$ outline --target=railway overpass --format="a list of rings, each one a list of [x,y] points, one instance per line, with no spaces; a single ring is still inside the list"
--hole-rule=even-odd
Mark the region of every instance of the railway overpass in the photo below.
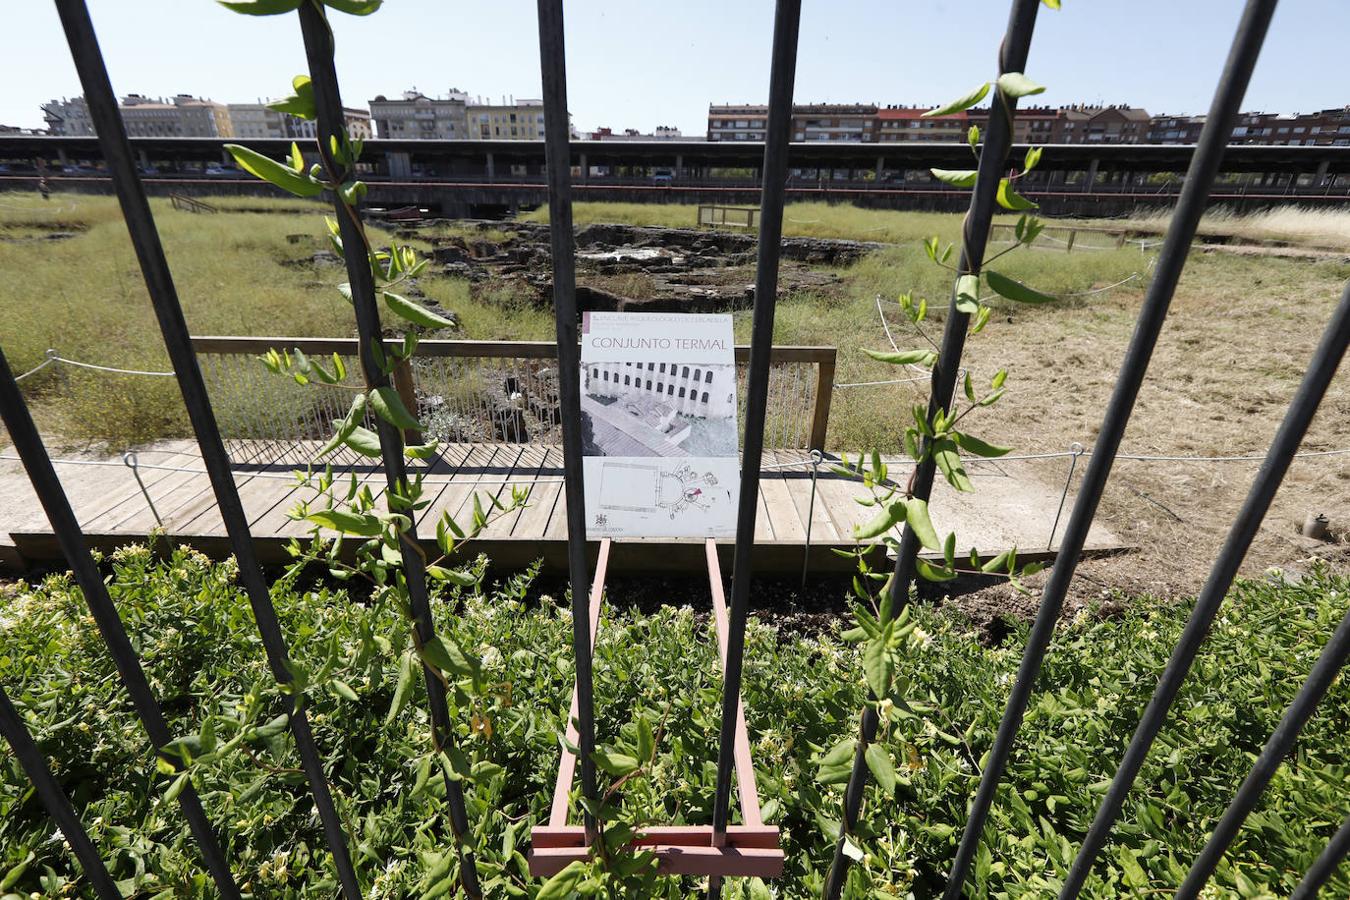
[[[368,204],[390,207],[416,205],[450,216],[506,214],[546,203],[542,141],[480,141],[370,140],[365,145],[362,176],[370,185]],[[571,143],[575,200],[757,204],[763,145],[754,142],[576,141]],[[926,143],[817,143],[790,144],[788,194],[789,200],[821,200],[887,208],[963,210],[968,194],[933,180],[928,168],[970,168],[974,161],[966,144]],[[1021,182],[1021,191],[1037,201],[1046,215],[1115,215],[1139,207],[1167,206],[1175,200],[1194,147],[1177,145],[1045,145],[1039,167]],[[1211,202],[1246,209],[1292,202],[1321,206],[1350,204],[1350,147],[1236,145],[1229,148]],[[265,195],[276,190],[235,169],[219,138],[132,138],[147,186],[152,193]],[[111,192],[96,138],[25,135],[0,135],[0,189],[34,189],[42,173],[55,190]],[[254,138],[247,145],[279,159],[287,154],[290,141]],[[1014,147],[1012,159],[1019,160],[1027,148]]]

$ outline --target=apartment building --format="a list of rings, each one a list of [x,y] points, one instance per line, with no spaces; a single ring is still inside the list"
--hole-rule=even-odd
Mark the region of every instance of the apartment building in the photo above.
[[[374,136],[384,139],[434,139],[449,140],[476,137],[476,133],[470,135],[467,119],[468,94],[453,89],[444,97],[429,97],[414,89],[404,92],[401,98],[392,100],[380,94],[369,102],[369,121],[373,124]]]
[[[502,104],[485,103],[480,99],[478,103],[469,104],[467,114],[470,137],[485,140],[542,140],[545,134],[543,101],[533,99],[504,99]]]
[[[768,110],[767,105],[710,105],[708,115],[707,141],[764,141]]]
[[[282,138],[286,136],[285,127],[283,122],[284,114],[269,108],[264,102],[255,103],[230,103],[227,107],[234,136],[239,139],[262,138]]]
[[[179,94],[168,100],[162,98],[154,99],[138,94],[129,94],[121,100],[120,111],[129,137],[234,137],[228,107],[224,104],[186,94]]]
[[[970,121],[966,111],[939,117],[926,117],[929,108],[892,106],[878,109],[875,130],[875,140],[882,143],[911,142],[958,142],[966,140]]]
[[[41,106],[48,133],[63,136],[94,136],[95,133],[87,104],[82,96],[73,98],[54,99]]]
[[[878,107],[870,104],[809,104],[793,106],[791,140],[798,142],[830,141],[835,142],[871,142],[875,140]]]

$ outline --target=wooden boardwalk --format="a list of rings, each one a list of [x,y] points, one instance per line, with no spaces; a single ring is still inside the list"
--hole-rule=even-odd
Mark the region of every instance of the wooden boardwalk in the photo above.
[[[160,442],[137,452],[143,493],[131,469],[117,458],[58,463],[56,468],[91,546],[105,551],[146,537],[160,521],[168,535],[214,556],[229,554],[228,539],[194,442],[182,440]],[[562,459],[559,447],[521,444],[461,444],[444,447],[442,459],[426,469],[426,508],[420,513],[419,532],[424,538],[434,534],[434,523],[446,509],[463,521],[469,517],[475,493],[509,497],[513,486],[530,489],[529,506],[493,522],[475,546],[502,567],[515,567],[542,558],[547,567],[566,567],[566,506],[562,490]],[[860,485],[821,468],[814,505],[808,453],[801,451],[766,451],[760,488],[755,557],[757,569],[800,572],[810,530],[811,570],[845,569],[849,562],[830,552],[831,547],[851,547],[852,526],[870,518],[871,511],[854,501],[866,493]],[[1015,544],[1024,551],[1044,551],[1062,489],[1007,466],[985,463],[969,466],[978,493],[960,496],[942,486],[932,506],[938,531],[957,530],[960,547],[978,546],[982,553],[995,554]],[[299,501],[313,497],[313,489],[297,486],[292,465],[237,467],[235,480],[261,557],[266,561],[285,560],[285,542],[309,534],[308,524],[292,520],[288,514]],[[0,459],[0,562],[13,566],[61,560],[59,548],[19,462]],[[625,540],[614,547],[613,568],[703,571],[703,539]],[[347,478],[353,472],[378,495],[384,488],[383,471],[367,464],[349,464],[335,470]],[[1119,542],[1103,527],[1095,526],[1087,546],[1096,550],[1116,548]],[[732,541],[728,538],[719,548],[728,564]]]

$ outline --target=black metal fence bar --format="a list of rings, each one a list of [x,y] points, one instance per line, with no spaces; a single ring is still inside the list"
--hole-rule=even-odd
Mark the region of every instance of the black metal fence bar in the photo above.
[[[1178,900],[1197,897],[1285,758],[1292,750],[1294,742],[1350,656],[1350,608],[1345,615],[1294,699],[1286,709],[1278,725],[1192,866],[1176,894]],[[1327,382],[1350,341],[1350,289],[1348,285],[1334,326],[1328,329],[1327,339],[1318,354],[1318,362],[1328,367]],[[1253,490],[1268,505],[1288,464],[1288,457],[1268,460],[1267,466],[1280,472],[1263,472]],[[1192,615],[1182,642],[1186,644],[1193,620],[1203,617],[1201,632],[1194,642],[1202,640],[1223,598],[1222,590],[1210,604],[1204,604],[1210,593],[1206,590]],[[1235,536],[1240,527],[1249,544],[1265,511],[1243,509],[1234,528]],[[1317,407],[1314,403],[1305,413],[1308,420]],[[1323,357],[1323,350],[1338,353],[1329,359]],[[1268,490],[1263,490],[1266,481],[1273,481]],[[1338,349],[1327,345],[1337,343]]]
[[[1057,557],[1052,567],[1009,700],[984,768],[945,895],[948,900],[959,897],[1041,665],[1135,401],[1223,155],[1227,137],[1243,95],[1274,8],[1275,0],[1251,0],[1245,11],[1188,172],[1182,194],[1159,255],[1157,267],[1144,302]]]
[[[977,178],[963,226],[961,251],[957,268],[959,274],[979,274],[988,241],[1000,181],[1012,142],[1012,127],[1017,101],[996,89],[981,150]],[[826,896],[833,900],[841,895],[849,863],[844,851],[847,833],[855,826],[868,776],[865,755],[866,746],[875,739],[879,716],[870,702],[863,712],[851,774],[845,789],[843,819],[826,885]],[[960,363],[971,317],[957,308],[955,291],[953,286],[938,362],[933,367],[928,413],[930,421],[937,411],[950,408],[960,368]],[[1041,0],[1015,0],[1012,6],[998,58],[998,74],[1024,71]],[[891,601],[896,604],[906,602],[915,571],[915,562],[920,546],[918,537],[907,524],[903,530],[890,588]],[[931,495],[937,463],[930,456],[917,466],[912,489],[913,496],[926,501]]]
[[[345,120],[334,60],[334,38],[321,5],[305,2],[299,9],[301,29],[315,100],[317,127],[317,148],[327,173],[343,172],[330,153],[332,142],[346,140]],[[382,336],[371,267],[362,250],[366,245],[358,211],[349,208],[335,195],[334,208],[341,236],[360,343],[359,355],[367,388],[388,387],[389,380],[375,361],[371,348]],[[435,638],[434,620],[429,600],[425,560],[418,550],[415,524],[410,521],[404,532],[405,547],[401,557],[417,639],[423,644]],[[466,895],[475,899],[481,896],[473,854],[468,848],[470,833],[462,784],[442,767],[451,827],[460,864],[460,881]],[[423,669],[435,751],[454,748],[456,737],[450,722],[445,685],[437,672],[424,662]],[[375,420],[389,495],[402,492],[408,483],[403,453],[403,432],[379,417]]]
[[[32,783],[49,814],[57,825],[63,838],[69,843],[96,895],[103,900],[121,900],[122,895],[117,888],[64,791],[51,773],[47,760],[33,740],[19,714],[2,687],[0,687],[0,733],[10,745],[16,758]]]
[[[94,560],[3,352],[0,350],[0,414],[67,561],[136,710],[157,753],[173,739],[160,708]],[[190,783],[179,795],[179,804],[219,892],[229,900],[237,900],[240,896],[219,842],[210,825],[195,791]]]
[[[187,410],[259,631],[274,678],[281,684],[291,681],[286,645],[254,547],[224,447],[146,195],[137,175],[134,159],[93,27],[83,0],[55,0],[99,140]],[[359,885],[346,848],[346,842],[305,712],[289,694],[285,699],[288,720],[346,899],[360,898]]]
[[[1350,853],[1350,816],[1347,816],[1324,850],[1313,863],[1290,896],[1290,900],[1313,900],[1341,863]]]
[[[769,384],[769,372],[777,291],[788,152],[801,6],[800,0],[777,0],[772,38],[768,115],[766,128],[755,291],[736,535],[734,553],[720,730],[718,768],[713,812],[714,846],[721,846],[729,822],[731,791],[735,764],[734,743],[743,668],[744,642],[752,569],[751,556],[755,541],[755,528]],[[719,895],[720,879],[710,878],[709,897]]]
[[[1045,590],[1035,629],[1045,628],[1043,639],[1036,648],[1035,664],[1024,687],[1028,695],[1078,558],[1151,354],[1183,267],[1189,247],[1274,12],[1278,0],[1249,0],[1240,22],[1174,217],[1159,256],[1154,282],[1150,285],[1134,338],[1069,523],[1063,546],[1071,551],[1070,565],[1055,565]],[[1332,328],[1313,361],[1318,370],[1310,371],[1301,385],[1257,479],[1212,570],[1207,583],[1168,664],[1062,886],[1060,898],[1077,897],[1110,830],[1217,609],[1336,368],[1324,356],[1337,341]]]
[[[566,64],[562,0],[538,0],[537,12],[544,108],[546,165],[549,194],[550,239],[558,362],[558,389],[561,408],[566,509],[577,704],[578,742],[582,798],[596,799],[594,701],[590,627],[587,604],[589,594],[580,402],[580,377],[571,186],[570,121],[567,105]],[[583,814],[588,843],[594,839],[595,820],[589,809]]]

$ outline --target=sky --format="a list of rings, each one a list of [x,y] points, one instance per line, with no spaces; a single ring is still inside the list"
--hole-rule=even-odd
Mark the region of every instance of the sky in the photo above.
[[[572,0],[565,5],[570,109],[578,129],[678,127],[691,137],[705,133],[708,103],[763,103],[767,98],[773,3],[766,0]],[[1061,11],[1041,9],[1026,74],[1049,89],[1038,99],[1048,103],[1130,103],[1156,113],[1203,113],[1207,108],[1243,4],[1236,0],[1064,0]],[[1008,0],[803,0],[795,101],[935,105],[966,93],[995,74],[997,48],[1007,19]],[[390,0],[368,19],[333,14],[344,103],[362,107],[378,93],[393,97],[412,87],[432,96],[457,88],[485,99],[540,97],[536,5],[528,0]],[[289,80],[305,66],[296,15],[270,18],[241,17],[207,0],[88,0],[116,93],[160,96],[187,93],[226,102],[251,102],[289,94]],[[1290,113],[1350,104],[1343,54],[1350,43],[1350,13],[1345,0],[1286,0],[1279,7],[1243,109]],[[4,32],[0,124],[42,127],[41,102],[81,92],[52,2],[12,0],[0,8]]]

